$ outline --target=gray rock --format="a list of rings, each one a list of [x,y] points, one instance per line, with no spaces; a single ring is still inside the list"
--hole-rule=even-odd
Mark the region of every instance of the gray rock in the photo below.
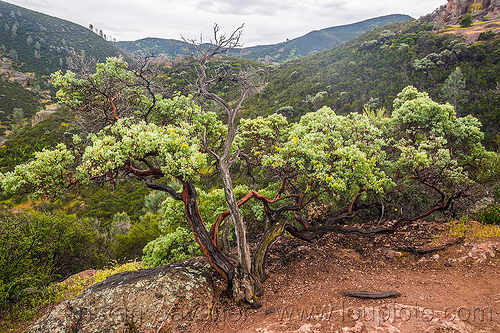
[[[32,119],[31,124],[32,127],[39,123],[40,122],[45,120],[49,118],[55,111],[53,110],[41,110],[43,111],[38,111]]]
[[[210,266],[204,257],[199,257],[177,263],[153,268],[116,274],[84,291],[80,296],[62,303],[51,312],[39,320],[29,328],[28,332],[36,333],[77,332],[160,332],[167,331],[172,332],[183,331],[192,324],[198,321],[208,320],[213,302],[213,287],[210,271]]]

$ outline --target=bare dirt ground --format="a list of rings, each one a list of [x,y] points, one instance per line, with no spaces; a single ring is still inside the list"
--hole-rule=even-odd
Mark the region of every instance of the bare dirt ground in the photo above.
[[[264,294],[260,299],[262,308],[256,309],[236,305],[222,296],[225,285],[214,272],[213,276],[217,289],[210,320],[201,322],[192,322],[187,326],[174,326],[173,332],[189,332],[218,333],[223,332],[262,333],[375,332],[457,332],[461,333],[500,332],[500,238],[482,238],[462,241],[454,236],[448,223],[419,221],[404,226],[393,234],[368,237],[328,234],[312,244],[287,237],[281,238],[270,251]],[[396,298],[376,299],[362,299],[345,296],[341,292],[354,290],[385,291],[397,291],[402,295]],[[82,278],[95,272],[86,271],[67,280]],[[21,325],[10,332],[25,332],[27,325]],[[39,316],[51,310],[57,303],[40,310]],[[416,251],[434,250],[424,254],[415,254],[411,248]],[[373,225],[358,226],[369,230]]]
[[[497,33],[500,33],[500,19],[493,20],[481,22],[477,22],[470,27],[461,29],[459,25],[450,26],[442,33],[449,34],[461,34],[467,36],[467,40],[471,42],[475,42],[481,32],[490,31]]]
[[[417,245],[415,249],[428,249],[451,243],[450,236],[433,237],[449,227],[445,224],[436,222],[419,222],[404,227],[393,235],[384,235],[368,238],[356,236],[326,235],[314,244],[306,244],[296,239],[282,238],[273,248],[270,257],[264,295],[260,300],[262,307],[256,310],[239,307],[227,301],[220,301],[213,306],[213,320],[190,328],[186,332],[294,332],[298,333],[319,332],[500,332],[500,239],[493,238],[464,241],[441,250],[419,255],[400,250],[402,246]],[[382,299],[362,299],[342,296],[341,292],[347,290],[396,291],[401,293],[401,297]]]

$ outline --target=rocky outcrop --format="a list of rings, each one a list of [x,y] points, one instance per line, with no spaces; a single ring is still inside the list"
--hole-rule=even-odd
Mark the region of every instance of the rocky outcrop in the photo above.
[[[470,12],[473,16],[480,17],[486,19],[495,19],[499,17],[500,11],[500,0],[448,0],[446,8],[455,19],[461,18]]]
[[[4,57],[0,59],[0,75],[6,77],[9,82],[17,82],[25,88],[29,83],[33,81],[35,77],[35,73],[24,73],[16,71],[12,68],[12,61],[9,59]]]
[[[38,111],[34,116],[32,119],[31,124],[32,127],[39,123],[40,122],[45,120],[51,116],[49,115],[51,115],[57,111],[57,106],[53,105],[54,106],[49,106],[44,110]]]
[[[210,271],[210,266],[204,257],[200,257],[173,264],[154,268],[116,274],[89,288],[76,298],[64,302],[29,328],[28,332],[34,333],[93,332],[182,332],[189,331],[189,326],[199,321],[208,319],[213,301],[213,287]]]
[[[475,21],[486,20],[492,20],[500,18],[500,0],[448,0],[447,5],[440,8],[433,14],[433,18],[434,24],[438,26],[458,24],[463,17],[468,13],[471,13]]]

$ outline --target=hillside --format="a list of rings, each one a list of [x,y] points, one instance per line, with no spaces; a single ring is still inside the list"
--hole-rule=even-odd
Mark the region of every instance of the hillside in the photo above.
[[[117,56],[121,53],[118,48],[98,35],[88,29],[73,23],[0,1],[0,54],[9,57],[15,61],[15,67],[23,72],[32,72],[42,75],[48,75],[60,69],[67,69],[71,64],[71,55],[76,54],[95,58],[101,61],[110,56]]]
[[[475,43],[466,42],[464,35],[438,34],[433,31],[433,26],[422,21],[395,24],[375,29],[334,48],[310,56],[285,63],[274,72],[264,90],[247,103],[248,107],[244,116],[252,116],[280,112],[290,118],[294,118],[325,105],[330,106],[342,114],[353,112],[362,112],[365,105],[371,108],[385,107],[388,111],[392,111],[392,102],[397,93],[405,86],[412,85],[429,93],[433,99],[443,102],[449,102],[442,90],[449,75],[459,67],[465,82],[461,102],[456,105],[457,112],[462,115],[471,114],[480,118],[489,134],[490,145],[498,133],[497,125],[500,121],[500,93],[498,89],[500,80],[500,41],[498,34],[492,33],[485,40]]]
[[[31,332],[63,331],[284,332],[403,332],[440,331],[471,332],[500,329],[498,321],[475,323],[463,318],[464,309],[475,316],[477,307],[489,309],[498,318],[500,279],[498,256],[500,252],[500,154],[484,150],[479,122],[463,115],[472,114],[482,119],[489,150],[500,148],[500,37],[495,31],[480,35],[472,42],[462,35],[438,33],[428,17],[373,28],[335,47],[318,52],[315,42],[324,46],[338,36],[327,28],[288,42],[278,59],[264,52],[263,61],[288,60],[279,65],[220,55],[197,68],[192,57],[169,62],[164,55],[133,69],[115,58],[97,66],[95,73],[54,79],[61,98],[61,110],[33,127],[12,126],[12,114],[0,114],[1,125],[14,130],[0,149],[0,332],[28,322],[62,302],[64,284],[54,284],[73,274],[111,262],[140,261],[152,270],[116,275],[75,300],[60,305],[40,326],[21,330]],[[0,85],[6,112],[20,106],[21,99],[26,110],[36,109],[47,75],[38,69],[44,48],[48,59],[59,52],[28,31],[24,39],[33,52],[33,61],[20,61],[20,53],[2,49],[18,61],[2,60],[5,78]],[[170,288],[175,282],[150,272],[164,273],[163,264],[203,253],[209,258],[200,261],[207,275],[201,288],[188,280],[175,284],[192,296],[199,288],[207,295],[200,303]],[[80,35],[114,46],[82,27],[65,40],[61,69],[71,65],[70,54],[82,54]],[[17,43],[29,12],[10,10],[4,32]],[[358,300],[341,294],[347,290],[397,291],[398,299]],[[146,38],[133,47],[159,51],[171,44],[171,55],[184,50],[181,42]],[[227,203],[237,203],[243,215],[241,234],[232,231],[230,218],[220,226]],[[238,109],[242,83],[252,84],[254,95],[245,100],[238,128],[232,126],[231,108]],[[251,280],[240,279],[242,261],[228,259],[241,252],[243,242],[252,254]],[[236,270],[233,297],[259,297],[260,309],[234,303],[224,290]],[[209,317],[205,322],[189,321],[186,326],[175,319],[185,313]],[[73,277],[72,293],[87,285],[84,274]],[[192,94],[200,109],[180,94]],[[314,54],[291,60],[300,50]],[[452,102],[459,117],[447,106],[436,103]],[[248,119],[271,113],[271,119]],[[35,152],[59,144],[55,151]],[[224,173],[226,155],[232,168]],[[33,193],[44,193],[40,200],[31,199]],[[36,74],[22,75],[32,65]],[[86,135],[108,125],[99,135]],[[225,258],[224,267],[212,259]],[[204,90],[205,72],[210,93]],[[393,320],[385,319],[392,306]],[[139,289],[128,289],[133,281]],[[149,283],[138,280],[147,275]],[[430,311],[435,320],[426,320]]]
[[[26,124],[30,122],[31,117],[40,109],[43,102],[50,99],[50,86],[47,81],[48,75],[60,69],[65,70],[71,67],[74,55],[83,55],[102,61],[109,56],[117,56],[122,53],[116,46],[86,28],[73,23],[0,1],[0,84],[1,88],[0,99],[0,136],[4,136],[4,132],[11,129],[13,122],[13,109],[22,109]]]
[[[248,47],[233,50],[229,55],[258,61],[266,61],[282,63],[288,60],[305,56],[317,52],[331,48],[360,35],[376,27],[392,23],[407,21],[413,19],[407,15],[394,14],[370,19],[352,24],[337,26],[310,32],[306,35],[277,44]],[[135,41],[123,41],[116,44],[126,52],[139,52],[139,51],[156,55],[163,54],[167,55],[170,59],[174,59],[176,55],[188,55],[188,50],[184,42],[172,39],[150,38],[147,38]]]
[[[336,26],[310,32],[303,36],[289,40],[282,43],[244,48],[235,51],[232,55],[254,60],[282,63],[289,60],[302,57],[325,50],[330,49],[362,34],[376,27],[380,27],[393,23],[410,21],[413,18],[407,15],[393,14],[374,18],[351,24]]]
[[[29,119],[37,112],[40,106],[40,96],[37,94],[27,89],[17,82],[10,82],[6,80],[1,76],[0,77],[0,132],[0,138],[6,130],[10,130],[13,122],[12,115],[14,108],[19,108],[23,109],[24,117]]]
[[[163,54],[167,56],[170,59],[175,59],[176,55],[184,56],[189,54],[188,48],[185,42],[177,40],[171,39],[155,38],[150,37],[134,41],[119,41],[115,44],[124,51],[131,53],[140,53],[151,54],[155,56]]]

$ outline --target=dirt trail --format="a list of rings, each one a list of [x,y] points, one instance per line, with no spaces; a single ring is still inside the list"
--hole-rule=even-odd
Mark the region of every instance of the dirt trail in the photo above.
[[[282,238],[271,253],[264,295],[261,299],[262,309],[242,309],[229,302],[223,302],[214,306],[214,320],[197,326],[199,332],[297,332],[500,332],[500,239],[480,239],[451,246],[446,249],[420,256],[397,250],[402,246],[421,243],[421,248],[431,248],[439,245],[433,235],[444,227],[438,223],[428,223],[424,226],[415,224],[405,227],[394,235],[365,238],[354,236],[327,235],[313,245],[305,245],[298,240]],[[340,292],[346,290],[399,291],[402,297],[378,300],[343,297]],[[441,238],[438,243],[449,243],[449,239]]]
[[[448,28],[442,32],[445,34],[461,34],[467,36],[467,40],[471,42],[477,41],[479,34],[486,31],[491,31],[495,33],[500,33],[500,19],[495,19],[490,21],[478,22],[474,23],[471,27],[466,28],[462,28],[458,25],[451,26],[447,27]]]

